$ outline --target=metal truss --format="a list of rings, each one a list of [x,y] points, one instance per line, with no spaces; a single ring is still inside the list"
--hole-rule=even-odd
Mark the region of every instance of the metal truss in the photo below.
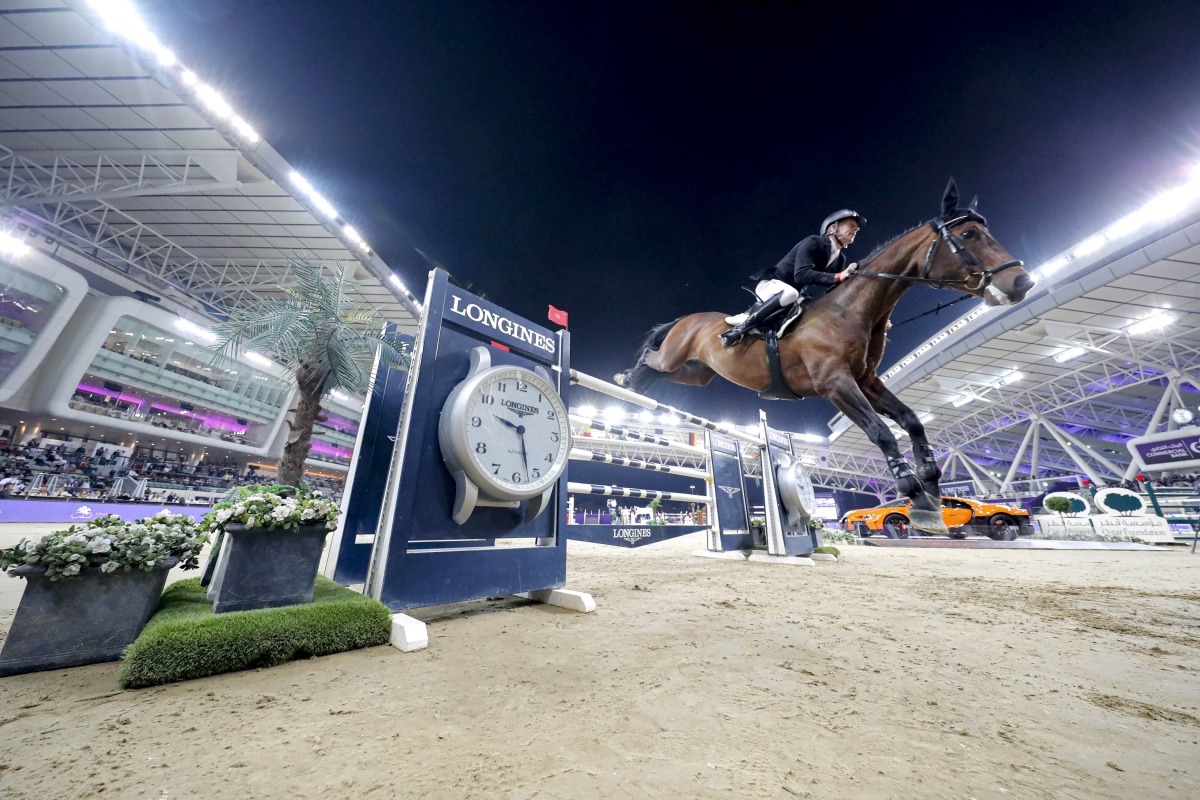
[[[29,206],[49,202],[82,202],[161,194],[179,194],[229,189],[237,186],[237,151],[143,151],[81,152],[53,151],[18,153],[0,145],[0,208]]]
[[[230,259],[218,264],[206,261],[123,211],[101,201],[82,204],[61,202],[31,205],[9,212],[43,230],[49,229],[63,236],[64,243],[93,260],[144,285],[151,290],[163,293],[194,307],[196,300],[208,307],[226,308],[243,307],[253,299],[281,294],[281,288],[289,283],[287,262],[282,258],[276,261],[261,259],[246,263]],[[312,262],[332,268],[335,263],[311,257]],[[306,252],[296,252],[296,257],[310,257]]]

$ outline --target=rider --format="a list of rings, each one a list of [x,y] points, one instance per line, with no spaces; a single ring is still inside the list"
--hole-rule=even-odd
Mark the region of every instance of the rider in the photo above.
[[[733,328],[719,335],[723,345],[728,349],[740,342],[747,332],[788,306],[792,307],[778,330],[781,337],[800,314],[802,302],[810,286],[833,286],[849,278],[858,267],[857,263],[846,264],[844,249],[853,242],[859,230],[868,220],[851,209],[843,209],[829,215],[822,224],[821,233],[804,238],[774,267],[757,272],[750,277],[758,282],[754,291],[757,301],[746,313],[725,319]]]

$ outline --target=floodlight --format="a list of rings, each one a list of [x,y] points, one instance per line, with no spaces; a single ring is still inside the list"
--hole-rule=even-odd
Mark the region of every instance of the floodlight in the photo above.
[[[1015,370],[1006,376],[998,381],[996,385],[999,386],[1006,386],[1017,382],[1021,380],[1025,377],[1024,374]]]
[[[248,351],[243,354],[247,361],[260,366],[270,366],[273,362],[267,357],[259,353],[251,351]]]
[[[653,422],[654,417],[653,413],[648,410],[644,410],[638,413],[637,417],[639,421],[645,423],[649,423]]]
[[[801,442],[816,444],[822,444],[826,442],[826,438],[819,435],[808,433],[793,433],[792,438]]]
[[[594,406],[588,405],[579,407],[578,411],[578,415],[588,419],[592,419],[595,417],[597,410]]]
[[[183,318],[178,318],[175,322],[176,328],[185,333],[211,344],[217,341],[217,335],[196,323]]]
[[[22,239],[7,233],[0,232],[0,254],[12,257],[21,256],[29,252],[31,248]]]
[[[624,420],[625,416],[623,409],[616,407],[608,407],[603,412],[604,419],[611,424],[619,424]]]
[[[1094,253],[1100,250],[1108,240],[1108,237],[1101,232],[1090,237],[1077,245],[1071,253],[1072,258],[1077,258]]]
[[[931,421],[935,418],[934,414],[930,412],[923,412],[918,415],[918,420],[922,423],[927,423]]]
[[[232,108],[226,100],[214,89],[205,84],[201,83],[196,85],[195,90],[197,96],[203,104],[221,118],[230,118],[234,113]]]
[[[957,408],[967,405],[977,399],[975,395],[972,394],[968,394],[957,397],[952,401],[952,405]]]
[[[1070,361],[1083,355],[1088,351],[1084,348],[1079,346],[1074,346],[1061,351],[1054,355],[1054,360],[1059,363],[1063,363]]]
[[[1130,325],[1125,329],[1126,334],[1132,336],[1136,336],[1160,330],[1173,322],[1175,318],[1174,315],[1166,312],[1159,312],[1151,316]]]

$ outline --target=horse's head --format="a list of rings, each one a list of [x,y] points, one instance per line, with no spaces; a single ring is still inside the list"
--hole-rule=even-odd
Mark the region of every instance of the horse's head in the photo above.
[[[944,192],[942,214],[928,223],[934,234],[927,251],[922,271],[924,278],[941,286],[951,287],[984,299],[987,306],[1008,305],[1020,302],[1034,285],[1034,281],[1024,269],[1021,261],[1014,258],[989,232],[984,217],[977,212],[977,197],[965,208],[959,208],[959,196],[955,182],[951,178]]]

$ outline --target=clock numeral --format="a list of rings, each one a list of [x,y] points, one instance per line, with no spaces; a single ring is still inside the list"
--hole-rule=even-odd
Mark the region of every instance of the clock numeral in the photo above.
[[[499,382],[497,385],[500,392],[507,393],[507,382]]]
[[[556,430],[550,433],[551,441],[555,443],[559,442],[560,438],[559,434]]]
[[[481,418],[478,416],[472,416],[471,419],[471,425],[477,428],[481,426],[482,422]]]
[[[531,477],[536,480],[541,477],[541,472],[538,468],[531,469]]]
[[[539,391],[538,396],[538,402],[540,403],[544,401],[544,397],[543,396]]]
[[[493,468],[493,473],[494,475],[498,475],[499,469],[501,465],[497,463],[492,463],[491,465]]]
[[[552,410],[548,410],[547,413],[547,418],[548,420],[552,420],[556,419],[556,415],[554,411]]]
[[[528,384],[524,382],[518,380],[516,387],[517,391],[524,392],[528,391]]]
[[[475,444],[475,453],[483,454],[487,452],[487,447],[485,442],[480,442]]]
[[[481,402],[485,405],[495,405],[495,397],[489,394],[482,395]]]
[[[514,472],[512,475],[512,483],[521,483],[521,474],[518,472]]]
[[[544,460],[549,463],[553,463],[553,454],[548,454],[545,458]]]

